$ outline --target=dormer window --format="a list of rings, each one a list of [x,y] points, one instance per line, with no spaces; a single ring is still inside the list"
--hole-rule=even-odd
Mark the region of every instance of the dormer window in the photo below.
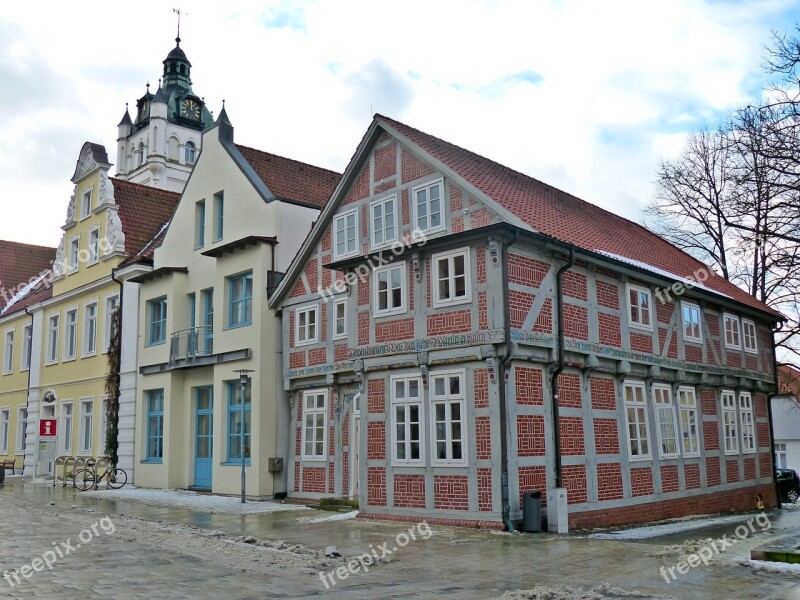
[[[196,151],[196,147],[194,143],[190,141],[186,143],[185,148],[185,164],[193,164],[195,161]]]

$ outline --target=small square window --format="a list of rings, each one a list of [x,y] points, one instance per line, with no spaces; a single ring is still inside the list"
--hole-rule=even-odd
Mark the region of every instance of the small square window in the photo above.
[[[374,270],[375,289],[374,306],[374,315],[379,316],[402,313],[406,311],[406,297],[407,279],[405,262]]]
[[[296,309],[295,317],[295,345],[299,346],[318,342],[318,330],[317,326],[318,320],[318,305],[312,305]]]
[[[433,290],[433,301],[434,307],[439,307],[471,302],[471,294],[469,249],[439,254],[432,256],[432,264],[431,283]]]

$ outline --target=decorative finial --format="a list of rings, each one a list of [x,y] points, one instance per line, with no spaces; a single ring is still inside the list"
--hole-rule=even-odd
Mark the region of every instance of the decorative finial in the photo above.
[[[178,48],[181,40],[180,35],[180,21],[182,12],[180,8],[173,8],[173,13],[177,15],[177,36],[175,39]],[[190,13],[183,13],[187,15]]]
[[[149,92],[149,89],[150,85],[149,80],[146,84],[147,91]]]
[[[158,87],[161,88],[162,86],[162,80],[160,77],[158,81],[159,83]]]

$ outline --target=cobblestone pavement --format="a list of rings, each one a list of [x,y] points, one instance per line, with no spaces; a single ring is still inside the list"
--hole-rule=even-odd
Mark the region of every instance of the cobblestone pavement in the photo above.
[[[69,541],[73,547],[68,556],[56,560],[51,571],[34,572],[13,587],[0,578],[0,598],[84,599],[89,598],[135,599],[226,598],[494,598],[509,590],[564,584],[592,588],[604,582],[629,590],[638,589],[651,594],[669,594],[676,598],[786,600],[800,597],[800,576],[783,573],[761,573],[733,563],[695,568],[670,584],[659,575],[659,567],[675,565],[677,557],[656,556],[665,544],[717,535],[717,531],[696,531],[664,539],[637,542],[539,534],[513,536],[432,526],[433,535],[424,540],[421,535],[398,548],[399,536],[413,524],[381,523],[360,520],[305,524],[298,523],[298,511],[245,516],[210,514],[83,497],[71,490],[14,481],[0,487],[0,572],[38,564],[31,562]],[[340,579],[333,576],[325,587],[318,573],[345,565],[345,560],[327,561],[318,550],[335,543],[346,556],[396,548],[391,561]],[[800,529],[800,511],[771,517],[780,535]],[[301,544],[294,554],[268,546],[242,544],[242,535],[251,535],[260,540],[284,540],[288,545]],[[102,521],[108,513],[115,530],[108,535]],[[719,531],[732,533],[733,527],[725,526]]]

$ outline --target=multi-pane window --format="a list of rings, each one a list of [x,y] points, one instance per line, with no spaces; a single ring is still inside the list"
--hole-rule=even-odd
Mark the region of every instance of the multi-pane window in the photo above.
[[[435,307],[445,306],[469,302],[471,298],[471,291],[469,279],[469,250],[463,250],[456,252],[439,254],[432,256],[432,273],[433,301]]]
[[[58,361],[59,322],[59,315],[51,315],[48,320],[48,329],[47,362],[50,363],[54,363]]]
[[[97,329],[97,302],[86,304],[84,314],[83,350],[83,355],[92,355],[96,353]]]
[[[374,273],[375,287],[375,295],[374,314],[381,315],[399,313],[405,311],[406,283],[406,268],[405,261],[388,267],[377,268]]]
[[[229,327],[238,327],[252,324],[253,272],[249,272],[229,278],[229,314],[228,323]]]
[[[167,297],[162,297],[157,299],[152,300],[147,302],[148,320],[148,345],[164,343],[166,339]]]
[[[15,453],[18,455],[22,455],[25,451],[27,420],[27,407],[22,406],[18,408],[17,425],[15,443]]]
[[[222,191],[214,195],[214,241],[222,240],[223,236],[224,214],[224,196]]]
[[[699,306],[686,302],[682,302],[683,318],[683,324],[684,340],[698,342],[702,342],[701,325],[701,312]]]
[[[243,390],[240,380],[227,381],[227,396],[228,400],[227,419],[227,461],[241,464],[242,455],[247,463],[251,457],[251,380],[249,379]],[[244,432],[244,440],[241,439]]]
[[[466,447],[466,409],[464,383],[464,371],[454,372],[437,373],[431,377],[431,386],[432,392],[430,402],[432,416],[433,442],[433,464],[442,465],[454,465],[459,466],[466,465],[467,458]]]
[[[64,360],[74,359],[76,355],[77,343],[77,309],[71,309],[66,312],[65,317],[64,355]]]
[[[315,390],[303,392],[303,417],[302,440],[302,459],[307,460],[324,460],[326,456],[326,448],[327,390]]]
[[[723,432],[725,451],[726,454],[733,454],[738,453],[738,446],[737,415],[735,393],[732,391],[722,391],[721,396],[723,423]]]
[[[754,418],[752,402],[752,396],[747,392],[741,392],[739,396],[739,403],[741,430],[742,448],[742,453],[751,453],[756,451],[756,447]]]
[[[82,400],[80,406],[79,442],[79,452],[83,454],[91,453],[93,445],[93,414],[94,400]]]
[[[146,460],[151,461],[161,461],[163,456],[164,414],[164,394],[163,389],[148,390],[145,397],[147,414],[146,439]]]
[[[10,374],[13,369],[13,363],[15,334],[14,330],[8,330],[5,335],[3,369],[5,374]]]
[[[779,468],[787,468],[787,448],[786,443],[775,443],[775,456],[776,466]]]
[[[422,385],[421,376],[394,376],[390,383],[391,389],[392,422],[394,434],[394,442],[392,459],[395,464],[425,464],[422,452]]]
[[[333,303],[334,323],[334,338],[343,338],[347,336],[346,321],[346,300],[340,300]]]
[[[105,309],[104,350],[107,351],[111,344],[111,342],[116,335],[115,314],[119,306],[119,296],[114,295],[106,299]]]
[[[6,408],[0,410],[0,454],[6,455],[8,451],[9,430],[10,424],[10,409]]]
[[[628,450],[631,459],[647,459],[651,457],[647,416],[645,387],[643,382],[625,382],[624,387],[624,400],[627,432],[629,445]]]
[[[659,444],[659,456],[662,458],[676,458],[679,454],[677,418],[672,400],[671,387],[664,385],[654,385],[652,390],[656,416],[658,440]]]
[[[81,219],[88,217],[91,211],[92,207],[92,191],[91,189],[84,192],[82,196],[81,205]]]
[[[358,224],[357,209],[334,217],[333,226],[334,238],[333,242],[334,252],[334,258],[342,258],[356,253],[358,249],[357,236],[358,238]]]
[[[684,387],[678,388],[678,403],[682,441],[683,453],[684,457],[695,457],[700,455],[699,428],[699,421],[696,394],[694,388]]]
[[[416,228],[424,232],[430,232],[444,229],[442,187],[442,180],[414,188],[412,193]]]
[[[72,272],[76,271],[78,267],[79,253],[79,237],[75,237],[70,240],[69,252],[68,257],[68,270]]]
[[[59,434],[61,438],[61,452],[65,454],[71,453],[72,449],[73,423],[73,406],[72,402],[66,402],[61,405],[61,430]]]
[[[396,195],[373,202],[370,206],[372,227],[371,230],[371,240],[373,248],[382,246],[386,244],[397,240],[397,224]]]
[[[196,145],[190,141],[185,144],[185,155],[184,159],[186,164],[193,164],[196,159]]]
[[[317,304],[296,309],[295,317],[295,341],[296,345],[301,345],[315,343],[318,341],[317,334],[317,321],[318,309]]]
[[[650,290],[646,288],[629,284],[627,287],[628,294],[629,314],[629,325],[636,328],[652,330],[651,309],[651,299]]]
[[[202,248],[205,244],[205,200],[201,200],[195,203],[195,248]]]
[[[753,353],[757,353],[756,329],[754,321],[743,319],[741,321],[744,346],[745,351]]]
[[[26,325],[23,330],[23,343],[21,361],[23,371],[30,369],[31,355],[32,333],[32,325]]]
[[[732,315],[724,314],[723,319],[724,324],[725,346],[732,349],[738,349],[741,347],[740,338],[740,326],[739,317]]]
[[[89,241],[88,245],[89,259],[89,264],[93,264],[97,262],[99,258],[99,229],[94,228],[89,231]]]

